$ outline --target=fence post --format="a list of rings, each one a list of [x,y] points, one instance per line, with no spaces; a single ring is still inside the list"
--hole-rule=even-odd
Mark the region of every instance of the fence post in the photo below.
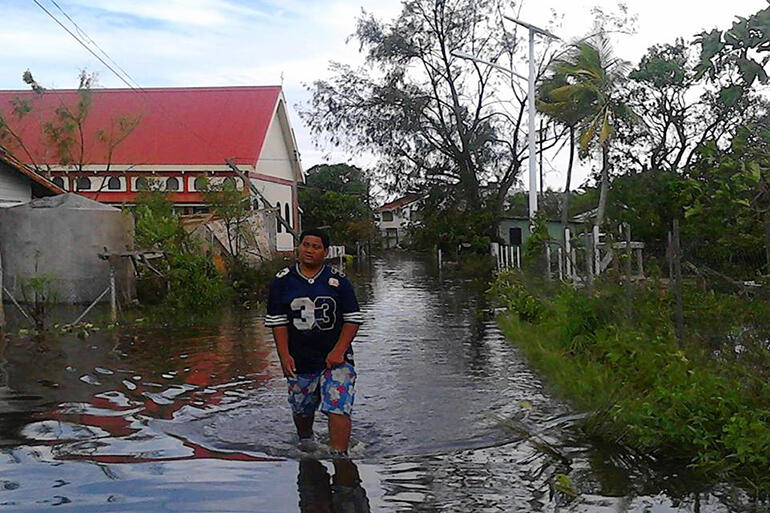
[[[566,263],[564,260],[564,253],[561,246],[557,247],[558,261],[558,271],[559,281],[564,281],[564,268],[566,268]]]
[[[440,270],[442,267],[442,249],[439,247],[437,250],[438,269]]]
[[[588,285],[590,291],[593,287],[594,277],[594,257],[593,253],[594,247],[593,235],[589,234],[586,234],[586,262],[588,277]]]
[[[116,287],[115,272],[114,267],[110,261],[109,282],[110,294],[111,320],[113,323],[117,321],[117,302]]]
[[[675,218],[673,222],[673,266],[675,282],[675,293],[676,301],[675,310],[676,332],[677,340],[680,347],[683,345],[684,329],[682,289],[681,262],[681,247],[680,242],[679,219]]]
[[[567,278],[570,279],[572,276],[572,263],[570,258],[571,252],[571,243],[570,239],[571,235],[569,228],[565,228],[563,236],[564,236],[564,252],[566,256],[565,261],[565,273]]]
[[[632,270],[631,261],[631,238],[630,223],[625,223],[623,224],[625,239],[625,254],[626,258],[625,265],[626,277],[625,281],[626,303],[626,316],[630,319],[632,315],[632,303],[631,274]]]
[[[520,271],[521,267],[521,257],[520,246],[515,246],[516,262],[516,266]]]

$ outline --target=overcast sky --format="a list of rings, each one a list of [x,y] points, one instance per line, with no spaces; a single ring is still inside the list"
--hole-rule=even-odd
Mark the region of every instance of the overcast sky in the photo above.
[[[388,20],[400,12],[400,0],[36,0],[67,26],[74,30],[70,17],[82,31],[80,38],[92,40],[141,87],[184,86],[263,85],[284,84],[305,169],[329,159],[366,163],[366,157],[330,153],[326,148],[317,149],[296,113],[293,105],[306,102],[309,96],[302,84],[326,76],[329,60],[353,64],[361,62],[356,42],[346,42],[362,9]],[[20,76],[28,68],[45,87],[74,88],[80,68],[98,72],[100,86],[110,87],[126,86],[37,5],[35,0],[0,0],[0,13],[4,22],[0,37],[0,89],[24,89]],[[705,29],[729,27],[736,15],[747,16],[767,6],[767,0],[628,0],[629,11],[638,15],[638,34],[622,37],[615,44],[619,56],[635,63],[649,45],[673,41],[677,36],[688,37]],[[611,10],[616,3],[602,0],[530,0],[521,6],[521,17],[535,24],[546,24],[552,9],[564,15],[561,33],[565,38],[583,35],[591,28],[590,8],[597,4]],[[546,185],[556,186],[562,182],[560,173],[546,167]]]

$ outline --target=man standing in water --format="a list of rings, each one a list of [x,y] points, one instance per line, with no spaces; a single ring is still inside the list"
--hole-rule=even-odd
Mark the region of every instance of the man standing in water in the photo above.
[[[301,233],[297,263],[278,272],[271,283],[265,323],[272,330],[284,374],[288,380],[289,400],[301,446],[312,440],[314,416],[318,406],[327,416],[331,450],[335,453],[346,454],[349,444],[356,375],[351,344],[363,319],[352,285],[343,273],[325,265],[330,240],[323,231],[312,229]]]

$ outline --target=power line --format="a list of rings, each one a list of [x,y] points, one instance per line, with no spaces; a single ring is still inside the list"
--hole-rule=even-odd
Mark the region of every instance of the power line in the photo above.
[[[124,77],[98,55],[79,37],[72,31],[44,6],[37,0],[32,0],[39,7],[71,36],[91,54],[95,57],[135,93],[150,93],[141,87],[135,79],[129,74],[100,47],[64,10],[55,0],[49,0],[72,24],[78,32],[99,50],[108,59],[119,69],[126,75]],[[178,125],[188,131],[211,149],[215,148],[211,141],[199,134],[185,123],[174,116],[171,116]],[[149,95],[153,102],[162,110],[169,114],[164,105]],[[273,159],[265,158],[257,160],[279,160],[293,162],[299,159]],[[135,87],[124,78],[127,77],[135,83]]]
[[[85,38],[88,42],[94,46],[118,69],[137,86],[140,90],[141,88],[136,80],[101,48],[95,40],[88,35],[86,31],[81,28],[64,10],[55,0],[49,0],[72,24],[80,35]]]
[[[132,90],[136,90],[136,88],[132,85],[109,64],[97,54],[85,43],[44,6],[37,0],[32,1],[37,5],[80,44],[90,53],[96,58]]]

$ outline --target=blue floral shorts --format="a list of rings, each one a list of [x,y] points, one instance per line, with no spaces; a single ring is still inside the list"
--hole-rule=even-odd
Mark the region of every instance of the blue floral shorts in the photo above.
[[[356,371],[351,363],[343,363],[342,365],[329,369],[320,370],[316,372],[307,374],[298,374],[296,379],[287,378],[288,384],[289,400],[294,416],[311,416],[317,409],[320,404],[322,414],[341,414],[351,416],[355,393]]]

